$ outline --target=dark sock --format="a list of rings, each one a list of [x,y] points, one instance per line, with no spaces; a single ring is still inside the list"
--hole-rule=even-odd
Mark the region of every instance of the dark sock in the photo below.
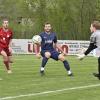
[[[6,67],[7,70],[10,70],[9,66],[9,62],[8,61],[4,61],[4,63]]]
[[[68,61],[64,60],[66,61],[63,61],[64,66],[67,71],[71,70],[70,69],[70,67]]]
[[[98,59],[98,73],[100,76],[100,56]]]
[[[48,60],[48,58],[44,57],[43,56],[41,67],[45,67],[46,64]]]

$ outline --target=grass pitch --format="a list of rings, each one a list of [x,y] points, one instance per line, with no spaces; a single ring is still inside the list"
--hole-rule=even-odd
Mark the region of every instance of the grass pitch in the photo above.
[[[72,70],[74,74],[74,77],[68,77],[63,65],[60,61],[55,61],[51,59],[48,62],[46,66],[45,72],[46,74],[45,76],[41,76],[39,72],[40,71],[41,59],[37,59],[34,55],[17,55],[12,58],[14,58],[14,62],[12,66],[13,73],[9,75],[6,73],[1,57],[0,60],[0,79],[3,79],[1,80],[0,81],[0,100],[100,100],[100,80],[99,80],[92,75],[93,72],[97,72],[97,58],[92,57],[88,57],[86,58],[82,61],[78,61],[75,56],[67,56],[66,58],[69,62]]]

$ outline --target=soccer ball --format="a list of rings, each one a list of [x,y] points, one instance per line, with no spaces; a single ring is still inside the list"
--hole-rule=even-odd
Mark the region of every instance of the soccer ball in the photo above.
[[[40,36],[38,35],[34,35],[32,39],[33,43],[38,44],[40,44],[42,40]]]

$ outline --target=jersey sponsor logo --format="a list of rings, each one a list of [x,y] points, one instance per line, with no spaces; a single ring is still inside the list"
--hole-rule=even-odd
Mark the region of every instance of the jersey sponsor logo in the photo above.
[[[44,37],[45,40],[47,37]]]
[[[45,40],[45,43],[52,43],[54,41],[50,40]]]

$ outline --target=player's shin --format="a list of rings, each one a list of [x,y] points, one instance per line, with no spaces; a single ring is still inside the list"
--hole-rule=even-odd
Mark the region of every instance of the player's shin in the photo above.
[[[4,61],[5,66],[7,70],[10,70],[9,61]]]
[[[5,66],[7,70],[7,73],[9,74],[13,73],[12,72],[10,68],[9,61],[4,61]]]
[[[41,71],[44,71],[44,68],[48,60],[48,58],[44,57],[43,56],[41,67]]]
[[[98,59],[98,73],[94,73],[92,74],[100,80],[100,56]]]
[[[98,59],[98,73],[100,76],[100,56]]]
[[[68,75],[72,75],[72,72],[71,72],[69,64],[67,60],[64,60],[63,63],[65,68],[68,72]]]

